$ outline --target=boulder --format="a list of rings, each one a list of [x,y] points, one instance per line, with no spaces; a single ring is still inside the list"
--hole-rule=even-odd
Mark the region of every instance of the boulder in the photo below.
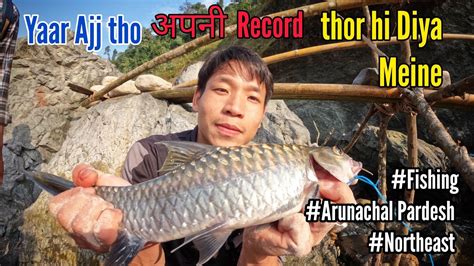
[[[160,77],[150,74],[145,74],[137,77],[135,81],[135,86],[142,92],[156,91],[157,90],[170,89],[172,85],[171,83],[165,80]]]
[[[178,76],[173,84],[173,85],[177,85],[186,82],[193,80],[197,80],[198,78],[198,74],[204,62],[203,61],[199,61],[184,68],[180,74]]]
[[[101,85],[106,86],[118,78],[119,77],[113,76],[106,76],[102,78]]]
[[[132,94],[139,94],[142,92],[136,88],[135,83],[134,81],[130,80],[128,80],[114,89],[107,93],[107,96],[112,97],[110,98],[121,96]],[[102,79],[102,81],[101,85],[106,86],[118,78],[116,77],[111,76],[107,76]]]
[[[377,174],[377,167],[378,163],[376,158],[378,154],[377,148],[379,127],[369,126],[365,128],[358,141],[351,150],[349,154],[355,159],[361,161],[364,165],[364,167]],[[408,166],[407,136],[403,133],[391,130],[387,130],[387,173],[393,173],[394,169]],[[419,165],[420,169],[435,168],[439,168],[446,170],[448,167],[445,154],[443,153],[441,149],[424,141],[419,139],[418,141]]]
[[[258,143],[278,143],[282,144],[287,143],[292,143],[304,145],[308,144],[310,140],[309,132],[299,117],[290,110],[289,110],[284,101],[280,100],[272,100],[268,102],[266,114],[261,126],[258,131],[254,141]]]
[[[326,141],[326,145],[334,145],[339,144],[343,141],[351,138],[352,134],[357,128],[357,123],[363,120],[368,110],[369,105],[364,103],[337,102],[335,101],[320,101],[298,100],[287,100],[286,103],[289,109],[295,113],[303,122],[305,127],[311,132],[311,142],[315,143],[317,140],[317,132],[315,127],[315,123],[320,133],[318,144],[322,144]]]
[[[49,46],[28,45],[25,38],[18,38],[15,56],[13,62],[9,92],[8,107],[12,117],[12,123],[5,128],[4,139],[11,139],[13,129],[19,125],[28,125],[30,129],[31,144],[36,147],[41,154],[44,161],[48,161],[51,157],[61,146],[70,123],[86,110],[80,106],[80,102],[87,96],[70,90],[67,84],[70,82],[88,88],[100,82],[103,76],[120,74],[115,67],[108,61],[96,55],[87,52],[83,46],[77,46],[73,44],[73,35],[68,31],[68,45]]]
[[[106,86],[103,85],[94,85],[90,87],[90,90],[94,92],[97,92],[101,90]]]
[[[19,264],[19,254],[21,247],[22,238],[20,229],[23,223],[22,211],[36,200],[42,190],[31,181],[27,179],[23,171],[25,170],[30,171],[38,167],[42,162],[41,155],[31,143],[30,128],[24,124],[20,124],[13,129],[13,138],[6,141],[3,147],[4,173],[4,184],[0,188],[0,265],[15,265]]]

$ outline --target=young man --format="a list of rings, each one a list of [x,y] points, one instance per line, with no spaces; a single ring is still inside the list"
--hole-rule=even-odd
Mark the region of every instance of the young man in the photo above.
[[[199,73],[198,87],[193,98],[193,109],[198,112],[198,126],[192,130],[164,136],[151,136],[135,143],[128,153],[121,178],[106,175],[84,164],[78,165],[73,172],[73,178],[76,185],[84,187],[106,185],[128,185],[145,181],[156,176],[166,157],[166,149],[161,145],[156,145],[156,141],[171,140],[193,141],[218,146],[233,146],[247,144],[253,139],[264,117],[265,107],[272,94],[273,88],[272,76],[266,65],[257,54],[248,49],[240,47],[231,47],[224,50],[215,52],[207,59]],[[233,233],[214,259],[210,260],[206,265],[238,264],[243,265],[279,265],[278,256],[291,254],[302,255],[309,253],[312,247],[321,241],[333,225],[320,223],[310,224],[306,223],[304,215],[299,213],[281,220],[274,226],[247,228]],[[75,188],[53,198],[50,203],[50,209],[64,228],[70,233],[79,246],[103,252],[108,251],[111,244],[117,239],[117,233],[122,217],[122,212],[94,194],[94,189]],[[180,244],[182,239],[159,244],[150,243],[137,255],[132,264],[163,265],[166,260],[167,265],[195,265],[198,259],[197,251],[189,244],[171,255],[170,251]],[[351,190],[345,185],[322,172],[317,174],[321,181],[321,196],[338,203],[355,203]]]

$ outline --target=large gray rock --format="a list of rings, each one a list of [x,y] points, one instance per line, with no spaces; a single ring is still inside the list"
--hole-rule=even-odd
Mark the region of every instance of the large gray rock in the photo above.
[[[13,133],[14,138],[6,141],[3,147],[4,171],[4,184],[0,188],[0,265],[14,265],[18,264],[18,256],[21,246],[22,239],[21,234],[20,227],[23,223],[22,211],[34,202],[40,193],[40,189],[34,185],[32,181],[27,179],[22,170],[30,171],[34,169],[42,163],[41,155],[31,143],[30,128],[25,124],[16,126]]]
[[[68,45],[60,46],[48,46],[28,45],[25,38],[20,38],[17,43],[17,47],[12,69],[8,104],[13,123],[5,128],[5,139],[11,138],[13,128],[21,124],[29,125],[31,130],[31,143],[41,152],[43,160],[48,161],[53,153],[57,152],[63,141],[70,122],[80,116],[85,109],[80,107],[80,102],[86,96],[72,91],[67,87],[67,83],[71,82],[87,88],[94,84],[99,84],[103,76],[113,74],[117,75],[119,73],[111,63],[97,56],[87,52],[83,46],[73,46],[73,35],[68,33]]]
[[[369,126],[363,131],[359,140],[352,149],[349,154],[355,159],[361,161],[364,165],[364,167],[370,170],[374,173],[377,173],[377,159],[378,153],[377,148],[379,127]],[[393,172],[395,168],[408,167],[407,135],[397,131],[387,130],[387,169],[388,173]],[[427,143],[422,140],[418,140],[419,166],[421,169],[434,168],[439,168],[446,170],[448,166],[447,165],[446,157],[440,148]]]
[[[316,142],[317,134],[314,124],[316,125],[320,133],[319,144],[327,140],[327,145],[335,145],[342,141],[350,138],[353,131],[356,130],[358,122],[362,121],[368,110],[368,104],[360,103],[339,102],[331,101],[318,101],[296,100],[288,100],[286,103],[289,109],[295,113],[303,122],[305,127],[309,129],[311,136],[311,142]]]
[[[449,133],[455,141],[457,141],[467,148],[470,153],[474,153],[474,124],[472,120],[472,116],[473,112],[471,110],[459,109],[435,109],[434,111]],[[427,122],[418,115],[417,123],[418,133],[418,137],[428,142],[437,145],[432,135],[428,130]],[[392,119],[390,126],[393,130],[406,131],[406,116],[403,114],[397,114],[395,119]]]
[[[145,92],[170,89],[172,85],[171,83],[165,80],[160,77],[150,74],[145,74],[137,77],[135,81],[135,85],[140,91]]]
[[[173,85],[177,85],[186,82],[193,80],[197,80],[198,78],[198,74],[204,62],[200,61],[190,65],[183,69],[183,70],[178,76],[173,84]]]
[[[111,97],[115,97],[127,95],[132,94],[139,94],[142,92],[136,88],[134,80],[129,80],[113,89],[107,93],[107,96]],[[106,86],[117,79],[119,77],[107,76],[102,79],[102,81],[101,85]]]
[[[299,117],[289,110],[284,101],[280,100],[270,100],[267,106],[267,111],[261,127],[260,127],[254,140],[255,142],[264,143],[291,143],[307,145],[310,141],[309,132]]]

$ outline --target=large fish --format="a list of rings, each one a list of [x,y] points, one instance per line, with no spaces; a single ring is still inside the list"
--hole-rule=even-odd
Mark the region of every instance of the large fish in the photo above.
[[[353,160],[338,148],[295,145],[266,144],[230,147],[217,147],[190,142],[159,142],[168,148],[168,155],[160,171],[161,177],[128,187],[96,187],[97,194],[124,212],[123,223],[118,239],[112,247],[106,264],[128,264],[143,246],[147,242],[164,242],[185,237],[184,245],[192,241],[200,254],[198,265],[205,263],[219,250],[233,230],[250,226],[269,223],[300,211],[309,198],[318,197],[318,172],[326,171],[346,184],[362,169],[362,164]],[[33,177],[42,187],[55,194],[72,186],[68,181],[59,181],[57,177],[46,173],[34,172]],[[55,184],[57,188],[52,188],[50,184]]]

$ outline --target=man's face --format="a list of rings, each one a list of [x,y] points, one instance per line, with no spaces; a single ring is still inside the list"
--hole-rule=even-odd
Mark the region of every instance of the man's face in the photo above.
[[[206,84],[206,88],[202,94],[197,89],[193,99],[193,109],[198,112],[198,142],[218,146],[235,146],[247,144],[253,139],[263,119],[265,110],[265,103],[264,105],[266,91],[264,85],[259,83],[256,78],[251,78],[251,76],[241,65],[234,61],[230,61],[230,66],[226,64],[213,74]]]

